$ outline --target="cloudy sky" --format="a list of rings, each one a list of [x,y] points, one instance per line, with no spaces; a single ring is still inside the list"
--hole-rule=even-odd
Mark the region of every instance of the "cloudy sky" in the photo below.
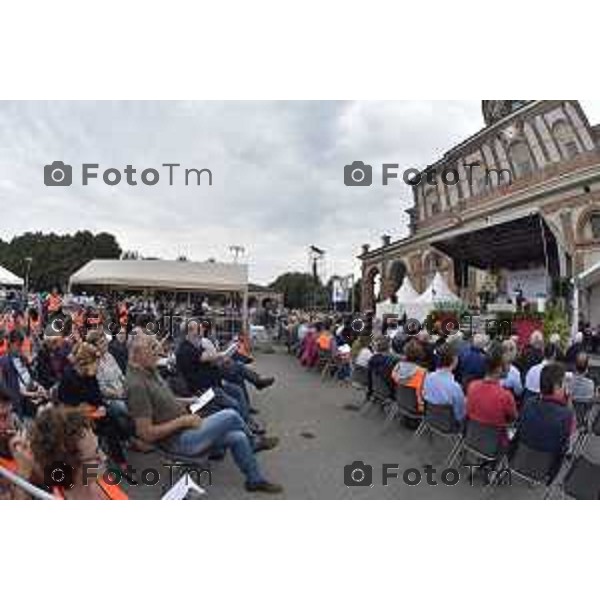
[[[483,127],[479,101],[285,102],[0,102],[0,200],[5,208],[0,226],[0,237],[7,239],[29,230],[71,232],[81,229],[113,232],[124,250],[138,250],[142,255],[173,259],[182,254],[193,260],[231,260],[229,245],[244,245],[253,282],[267,283],[283,271],[308,269],[307,247],[312,243],[328,251],[323,275],[346,274],[358,268],[355,258],[363,242],[378,245],[381,234],[388,233],[395,238],[405,234],[407,218],[403,212],[412,202],[410,189],[400,181],[383,188],[380,183],[380,165],[385,162],[400,163],[400,169],[425,166],[455,144]],[[155,186],[128,186],[124,175],[120,185],[108,186],[101,181],[102,170],[112,167],[122,170],[130,163],[139,173],[145,168],[158,168],[162,178]],[[374,165],[374,184],[370,187],[345,187],[343,180],[343,166],[358,159]],[[73,165],[73,184],[69,187],[45,187],[42,167],[56,159]],[[183,168],[210,168],[214,185],[184,186]],[[100,177],[84,187],[81,183],[81,163],[100,163]],[[592,123],[600,123],[600,101],[581,101]],[[168,172],[161,163],[181,163],[173,185],[169,187]]]

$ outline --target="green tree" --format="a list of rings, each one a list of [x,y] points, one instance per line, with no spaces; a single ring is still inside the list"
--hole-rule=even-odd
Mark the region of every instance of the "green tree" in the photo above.
[[[28,232],[14,238],[9,243],[0,239],[0,264],[21,277],[25,277],[28,257],[32,259],[29,274],[29,287],[33,290],[47,290],[56,285],[61,287],[65,286],[70,275],[94,258],[113,259],[121,257],[121,249],[114,236],[104,232],[95,235],[88,231],[79,231],[73,234],[58,235],[54,233]]]
[[[324,308],[328,306],[328,302],[327,289],[319,279],[315,280],[312,275],[306,273],[296,272],[287,272],[277,277],[273,283],[269,286],[284,295],[284,303],[286,307],[296,309],[306,309],[316,307]]]

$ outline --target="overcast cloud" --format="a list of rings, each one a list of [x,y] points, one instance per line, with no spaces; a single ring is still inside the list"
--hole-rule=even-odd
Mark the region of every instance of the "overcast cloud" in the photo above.
[[[0,236],[6,240],[25,231],[72,232],[78,229],[113,232],[124,250],[138,250],[142,255],[173,259],[182,254],[193,260],[232,260],[227,248],[234,243],[245,246],[253,282],[268,283],[283,271],[308,269],[307,248],[312,243],[327,250],[324,277],[357,271],[356,257],[363,242],[378,245],[383,232],[395,238],[405,235],[407,219],[403,211],[412,204],[411,190],[399,180],[381,187],[380,165],[384,162],[400,163],[400,170],[432,163],[452,146],[482,128],[483,122],[478,101],[290,102],[0,102],[0,200],[4,208]],[[146,168],[160,168],[161,180],[156,186],[128,186],[124,179],[115,187],[106,186],[99,178],[82,187],[80,171],[81,162],[99,163],[101,171],[112,166],[123,170],[129,163],[140,172]],[[184,186],[182,172],[170,187],[162,162],[181,162],[182,168],[210,168],[213,174],[213,186]],[[43,182],[43,165],[58,159],[74,165],[74,181],[71,187],[46,187]],[[343,166],[357,159],[374,165],[374,184],[370,187],[346,187],[343,182]],[[593,124],[600,122],[600,102],[584,101],[583,106]]]

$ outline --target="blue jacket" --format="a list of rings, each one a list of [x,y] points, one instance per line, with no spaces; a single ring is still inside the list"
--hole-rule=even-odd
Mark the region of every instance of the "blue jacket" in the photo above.
[[[561,457],[567,450],[574,420],[573,410],[559,401],[550,397],[540,399],[532,399],[525,404],[518,431],[518,440],[534,450],[552,453]]]

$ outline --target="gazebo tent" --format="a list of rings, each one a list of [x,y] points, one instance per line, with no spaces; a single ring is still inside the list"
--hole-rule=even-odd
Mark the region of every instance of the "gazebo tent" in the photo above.
[[[579,315],[579,295],[581,292],[583,302],[582,311],[584,315],[584,320],[595,325],[600,324],[600,262],[598,262],[579,275],[576,282],[576,289],[580,292],[575,294],[574,313],[573,318],[574,334],[577,330]]]
[[[245,293],[248,287],[248,270],[247,265],[227,263],[156,260],[106,260],[96,259],[90,261],[70,277],[69,285],[87,286],[91,285],[116,288],[193,291],[211,291],[222,292],[235,291]]]
[[[414,288],[408,276],[406,276],[401,286],[396,293],[397,302],[400,304],[405,303],[410,303],[414,302],[418,299],[419,295]]]
[[[419,295],[414,288],[408,276],[405,276],[402,284],[396,293],[398,315],[406,314],[409,318],[415,307],[418,302]]]
[[[248,266],[243,264],[229,263],[156,260],[114,260],[96,259],[90,261],[70,277],[69,288],[76,286],[97,286],[104,289],[115,290],[121,289],[136,290],[196,292],[237,292],[243,296],[243,321],[247,324],[248,278]]]
[[[23,286],[24,280],[8,270],[0,266],[0,286]]]
[[[460,302],[460,298],[451,291],[446,282],[439,272],[436,272],[432,281],[426,290],[419,296],[418,301],[421,304],[425,303],[432,304],[439,302]]]
[[[381,319],[384,314],[395,314],[399,316],[406,312],[408,316],[413,306],[418,300],[419,295],[415,290],[408,276],[406,276],[401,286],[395,294],[396,299],[396,303],[392,303],[389,299],[378,303],[376,307],[376,316]]]
[[[439,272],[436,272],[432,281],[428,287],[415,301],[410,313],[406,312],[410,318],[414,318],[422,322],[434,307],[436,303],[445,302],[454,302],[458,303],[462,300],[452,292]]]

